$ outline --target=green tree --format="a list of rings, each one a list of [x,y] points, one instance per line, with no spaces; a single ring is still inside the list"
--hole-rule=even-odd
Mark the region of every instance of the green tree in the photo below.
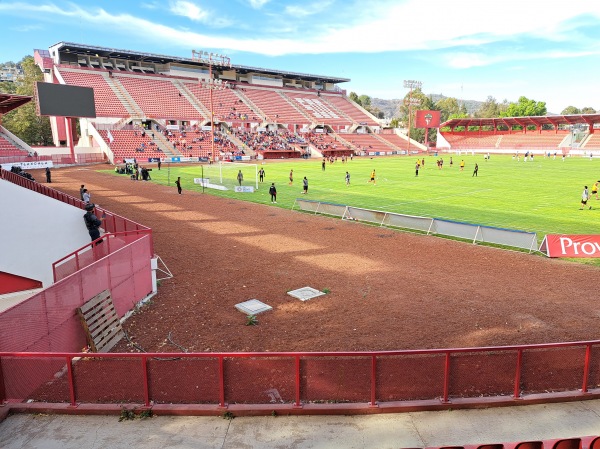
[[[6,128],[25,142],[31,145],[50,145],[52,141],[50,122],[48,117],[40,117],[36,113],[35,99],[30,102],[10,112],[3,117],[3,123]],[[26,56],[20,63],[24,73],[22,78],[18,80],[15,94],[19,95],[34,96],[35,83],[38,81],[43,81],[43,75],[31,56]]]
[[[369,96],[365,95],[360,95],[358,98],[358,103],[364,108],[368,110],[371,106],[371,99]]]
[[[581,113],[584,114],[595,114],[597,112],[594,108],[590,107],[585,107],[581,109]]]
[[[561,115],[567,115],[580,114],[581,112],[579,109],[574,106],[568,106],[561,111]]]
[[[494,97],[488,96],[485,102],[480,106],[479,110],[474,113],[475,117],[480,118],[494,118],[499,117],[503,111],[502,105],[500,105]]]
[[[16,93],[17,85],[15,82],[10,82],[6,81],[4,82],[0,82],[0,91],[1,93],[14,94]]]
[[[348,94],[349,99],[353,101],[353,102],[360,103],[358,95],[354,92],[350,92],[349,96]]]
[[[543,116],[547,114],[546,102],[537,102],[524,96],[521,96],[516,103],[510,103],[505,111],[502,111],[500,117],[512,117],[535,116]]]
[[[447,97],[438,101],[435,105],[437,110],[440,110],[441,114],[441,122],[444,122],[451,118],[455,118],[462,113],[461,107],[457,99],[452,97]]]

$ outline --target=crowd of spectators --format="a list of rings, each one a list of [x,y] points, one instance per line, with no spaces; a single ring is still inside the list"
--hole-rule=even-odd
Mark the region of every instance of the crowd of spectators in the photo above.
[[[247,146],[254,151],[296,151],[294,144],[305,145],[307,144],[306,140],[302,137],[286,130],[253,132],[239,129],[235,129],[233,134]]]

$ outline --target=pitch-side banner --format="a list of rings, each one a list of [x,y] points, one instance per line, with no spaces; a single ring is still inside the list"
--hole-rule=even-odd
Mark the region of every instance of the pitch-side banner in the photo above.
[[[540,251],[547,254],[548,257],[581,258],[600,258],[600,235],[546,235],[540,247]]]

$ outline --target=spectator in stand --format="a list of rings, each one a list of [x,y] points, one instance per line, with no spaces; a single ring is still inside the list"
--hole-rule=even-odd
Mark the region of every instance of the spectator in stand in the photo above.
[[[272,183],[269,189],[269,193],[271,197],[271,202],[273,203],[277,203],[276,199],[277,193],[276,187],[275,187],[274,183]]]

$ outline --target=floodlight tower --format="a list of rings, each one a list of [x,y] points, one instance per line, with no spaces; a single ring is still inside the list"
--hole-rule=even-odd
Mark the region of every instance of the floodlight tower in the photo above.
[[[414,89],[420,89],[422,86],[422,82],[415,80],[404,80],[404,88],[409,88],[409,100],[404,102],[409,107],[408,130],[408,144],[407,155],[411,154],[410,153],[410,136],[411,124],[412,106],[420,105],[420,100],[412,98],[412,93]]]
[[[211,138],[211,162],[214,162],[215,158],[215,144],[214,121],[214,113],[213,90],[216,89],[223,89],[228,87],[227,82],[223,83],[221,79],[214,79],[212,73],[212,68],[215,64],[222,67],[227,67],[231,68],[231,62],[228,56],[205,51],[200,51],[192,50],[192,60],[207,64],[209,68],[209,76],[208,80],[200,81],[200,85],[209,89],[210,106]]]

